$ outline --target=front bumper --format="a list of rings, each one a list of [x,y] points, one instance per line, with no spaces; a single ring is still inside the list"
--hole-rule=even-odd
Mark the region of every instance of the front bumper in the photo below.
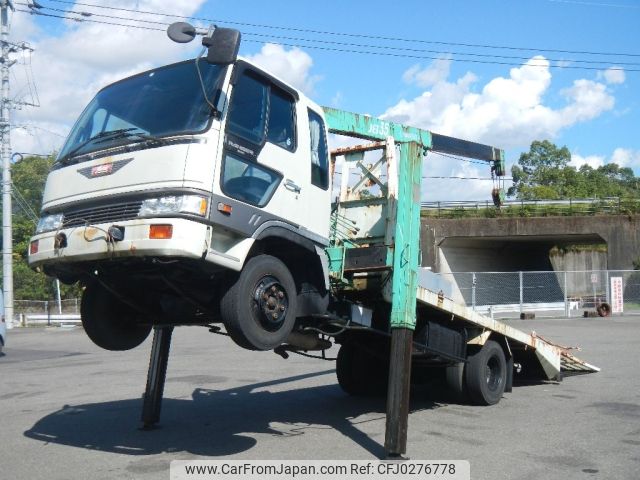
[[[192,259],[204,258],[208,249],[209,226],[198,222],[181,218],[154,218],[152,219],[138,219],[126,221],[68,228],[53,232],[48,232],[32,237],[30,245],[37,240],[37,252],[32,253],[30,248],[28,259],[30,267],[34,268],[64,264],[74,264],[97,260],[132,257],[180,257]],[[151,225],[172,225],[172,235],[170,239],[149,239]],[[109,241],[108,229],[114,225],[124,229],[124,238],[120,241]],[[56,236],[60,232],[66,237],[66,247],[56,248]]]

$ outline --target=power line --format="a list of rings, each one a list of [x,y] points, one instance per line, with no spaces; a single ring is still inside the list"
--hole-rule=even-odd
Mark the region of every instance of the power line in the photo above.
[[[422,49],[395,46],[363,44],[334,41],[260,33],[243,31],[243,36],[259,37],[268,39],[269,42],[273,39],[300,42],[308,42],[349,47],[364,48],[371,48],[400,51],[405,52],[426,53],[442,55],[453,55],[469,57],[492,58],[529,61],[530,57],[469,52],[460,52],[440,50]],[[49,10],[61,13],[77,15],[84,18],[80,19],[72,18],[73,20],[82,21],[89,17],[97,17],[125,21],[134,21],[167,27],[171,24],[170,23],[144,19],[133,19],[120,16],[61,9],[50,7],[42,7]],[[615,63],[616,66],[625,65],[640,66],[639,62],[610,62],[602,60],[562,59],[547,58],[545,60],[551,62],[567,62],[589,64],[604,64]],[[467,61],[464,59],[450,59],[457,61]],[[29,6],[27,4],[18,2],[19,5]],[[433,59],[433,57],[418,57],[421,58]],[[304,45],[305,48],[312,48],[308,45]],[[622,69],[619,67],[613,69]]]
[[[288,47],[303,48],[325,51],[403,58],[407,58],[427,60],[442,60],[442,57],[406,54],[387,52],[364,50],[360,50],[349,48],[339,48],[315,45],[281,42],[268,42]],[[165,31],[165,29],[161,28],[96,20],[90,18],[70,17],[42,12],[35,10],[16,9],[17,12],[26,13],[42,16],[55,18],[115,26],[140,29],[152,31]],[[529,61],[526,66],[538,68],[552,68],[586,70],[601,70],[605,69],[629,72],[640,72],[640,69],[631,69],[612,66],[611,62],[592,62],[602,65],[598,67],[581,66],[558,64],[549,64],[546,59],[541,61],[545,63],[533,63]],[[512,62],[489,60],[467,59],[462,59],[450,58],[451,61],[469,63],[512,66],[523,66],[522,62]],[[245,39],[244,41],[250,43],[265,43],[265,40],[257,40]],[[310,42],[323,42],[318,40],[303,40]],[[128,21],[145,21],[143,20],[136,20],[124,19]],[[467,55],[464,53],[459,53],[459,55]],[[376,46],[370,46],[373,48],[379,48]],[[487,55],[487,57],[493,58],[493,56]]]
[[[423,176],[420,178],[427,179],[444,179],[467,180],[476,180],[491,181],[495,181],[495,178],[487,177],[471,177],[449,176]],[[509,177],[500,177],[500,179],[509,180],[514,180]]]
[[[13,197],[17,202],[26,215],[31,219],[34,224],[38,223],[39,218],[24,196],[12,181],[12,193]]]
[[[390,37],[377,35],[319,30],[255,23],[234,21],[176,14],[165,12],[157,12],[132,9],[65,0],[50,0],[51,2],[125,12],[191,20],[212,23],[219,22],[224,24],[263,28],[325,35],[340,36],[402,42],[431,44],[478,48],[498,49],[528,51],[592,55],[613,56],[623,56],[640,57],[640,53],[586,51],[559,49],[547,49],[530,47],[453,42],[438,41],[397,37]]]

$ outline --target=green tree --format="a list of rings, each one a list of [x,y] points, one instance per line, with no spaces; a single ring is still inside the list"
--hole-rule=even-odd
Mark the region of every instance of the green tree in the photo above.
[[[21,159],[12,164],[12,175],[14,195],[13,208],[13,259],[14,281],[14,299],[19,300],[49,300],[55,297],[55,281],[42,273],[38,273],[30,269],[27,262],[27,254],[30,238],[35,233],[36,221],[33,216],[39,214],[41,208],[42,196],[47,175],[53,162],[53,157],[41,157],[29,156]],[[76,298],[79,294],[79,286],[61,285],[61,298]]]
[[[630,168],[621,167],[614,162],[594,169],[587,165],[583,165],[578,169],[570,165],[571,155],[566,146],[559,148],[550,141],[533,141],[529,151],[521,154],[517,164],[512,167],[513,186],[509,188],[508,195],[527,200],[544,199],[627,197],[636,197],[640,196],[639,180]]]

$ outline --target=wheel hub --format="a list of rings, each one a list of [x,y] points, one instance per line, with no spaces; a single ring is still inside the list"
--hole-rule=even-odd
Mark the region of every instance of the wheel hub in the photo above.
[[[256,285],[253,296],[254,302],[254,309],[261,325],[268,331],[275,331],[279,329],[284,322],[288,309],[288,298],[285,289],[275,277],[269,276],[264,276]]]

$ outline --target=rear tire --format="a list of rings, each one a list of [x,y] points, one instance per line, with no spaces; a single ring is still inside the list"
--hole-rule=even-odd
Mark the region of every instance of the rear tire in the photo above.
[[[465,379],[467,391],[470,399],[473,404],[480,405],[493,405],[499,402],[504,392],[507,381],[507,364],[504,352],[501,347],[497,342],[489,340],[485,344],[478,352],[468,357],[468,361],[465,370]]]
[[[124,303],[98,283],[94,283],[87,286],[83,294],[81,304],[81,319],[85,331],[94,344],[104,349],[114,351],[123,351],[133,349],[142,343],[148,336],[152,328],[151,323],[142,324],[143,319],[139,313]]]
[[[447,385],[454,398],[459,401],[462,401],[467,399],[464,377],[465,373],[465,362],[460,362],[445,368],[446,382]]]
[[[254,350],[270,350],[284,343],[293,329],[297,312],[297,294],[293,277],[283,262],[273,256],[262,254],[249,259],[240,273],[230,287],[223,295],[220,306],[223,323],[234,342],[245,349]]]

